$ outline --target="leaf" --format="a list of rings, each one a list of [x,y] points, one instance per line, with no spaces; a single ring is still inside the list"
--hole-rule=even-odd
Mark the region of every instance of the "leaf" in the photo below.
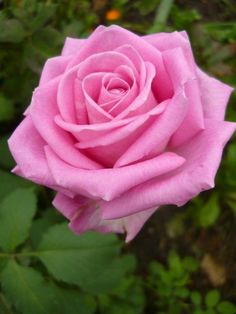
[[[204,205],[199,209],[198,210],[198,221],[200,226],[205,228],[208,227],[212,226],[216,221],[219,216],[220,212],[220,210],[218,196],[215,192],[214,194],[212,194],[210,198],[205,205]]]
[[[1,136],[0,141],[0,166],[6,167],[9,170],[14,167],[15,162],[14,161],[9,151],[9,150],[8,146],[7,141],[9,137],[10,136]],[[1,103],[0,105],[1,107]]]
[[[22,313],[27,314],[47,314],[52,313],[63,314],[67,313],[74,314],[80,313],[81,314],[94,314],[96,304],[92,296],[87,295],[78,290],[70,288],[63,288],[45,280],[40,273],[30,267],[21,266],[13,260],[10,260],[2,273],[2,288],[4,292],[13,305]]]
[[[100,295],[98,299],[99,301],[99,306],[101,313],[106,314],[121,314],[119,313],[126,314],[139,314],[143,313],[145,302],[145,297],[141,282],[138,277],[129,277],[123,279],[120,285],[109,295]]]
[[[56,4],[52,4],[46,3],[46,5],[42,3],[38,3],[38,10],[37,15],[31,24],[31,28],[33,32],[39,29],[39,30],[43,28],[43,27],[49,19],[53,18],[54,14],[55,16],[57,6]]]
[[[220,294],[218,290],[212,290],[208,292],[205,298],[205,302],[208,308],[211,308],[216,306],[220,299]]]
[[[83,285],[83,289],[90,291],[97,294],[109,292],[117,286],[125,276],[128,273],[130,273],[134,271],[136,262],[134,256],[132,255],[126,255],[121,257],[114,260],[109,267],[104,268],[104,270],[99,273],[97,273],[95,277],[90,276],[87,280]]]
[[[96,304],[94,299],[91,295],[87,295],[78,290],[66,288],[62,288],[54,285],[53,289],[57,303],[55,307],[55,312],[58,314],[66,314],[64,313],[73,314],[92,314],[94,313],[96,308]]]
[[[165,26],[168,18],[174,1],[172,0],[161,0],[159,5],[156,10],[156,13],[153,24],[149,30],[148,29],[148,33],[154,33],[162,31],[165,29]]]
[[[61,222],[65,221],[62,215],[59,214],[55,209],[56,208],[48,208],[42,213],[42,217],[39,218],[33,221],[30,232],[30,237],[32,244],[34,248],[38,246],[44,233],[51,227]]]
[[[97,292],[103,280],[107,280],[109,278],[103,278],[102,273],[107,274],[108,269],[111,267],[116,258],[119,251],[119,243],[117,237],[113,235],[105,235],[91,232],[83,234],[79,236],[73,234],[65,223],[51,227],[43,237],[41,242],[37,250],[38,257],[47,268],[49,272],[57,279],[72,284],[78,285],[85,290]],[[90,285],[92,281],[94,285]]]
[[[197,291],[192,291],[190,295],[191,300],[195,306],[200,306],[202,302],[202,298],[201,294]]]
[[[14,116],[14,107],[13,103],[2,94],[0,94],[0,121],[6,121],[11,120]],[[0,33],[1,35],[1,31]]]
[[[189,272],[194,272],[198,270],[199,266],[199,262],[194,258],[190,256],[186,256],[183,260],[182,262],[185,269]]]
[[[11,307],[11,306],[5,296],[1,293],[0,294],[0,313],[9,314],[13,314]]]
[[[27,181],[21,178],[7,172],[3,171],[0,168],[0,176],[1,180],[0,189],[0,201],[7,195],[16,189],[19,188],[36,187],[36,185],[34,185],[29,181]]]
[[[175,276],[175,278],[183,275],[184,273],[184,269],[180,258],[175,252],[171,252],[168,257],[168,264],[170,269],[173,273]]]
[[[27,239],[33,216],[35,215],[36,209],[36,198],[35,194],[32,189],[19,189],[6,196],[0,205],[0,246],[6,251],[13,251],[18,245],[23,243]]]
[[[16,308],[16,309],[25,314],[44,314],[53,313],[53,302],[56,302],[53,299],[53,295],[51,290],[47,283],[39,273],[33,269],[29,267],[23,267],[18,264],[13,260],[9,260],[9,261],[6,267],[3,271],[1,276],[2,288],[7,297]]]
[[[189,296],[189,290],[187,288],[183,287],[182,288],[180,287],[181,288],[176,288],[174,293],[175,293],[176,296],[180,298],[185,299]]]
[[[219,313],[224,314],[235,314],[236,312],[236,306],[230,302],[226,301],[222,301],[217,307],[217,311],[218,309]]]
[[[23,27],[21,23],[16,19],[12,19],[14,18],[10,19],[1,19],[0,22],[0,30],[1,28],[0,37],[0,43],[18,43],[22,41],[26,35],[26,32]]]

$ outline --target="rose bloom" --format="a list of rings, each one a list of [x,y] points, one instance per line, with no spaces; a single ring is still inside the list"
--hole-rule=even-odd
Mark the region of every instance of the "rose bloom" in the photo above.
[[[204,190],[213,188],[215,175],[220,163],[224,146],[235,130],[236,124],[224,121],[225,110],[232,88],[202,72],[195,63],[188,37],[186,32],[160,33],[141,37],[118,26],[99,26],[88,39],[67,38],[61,55],[47,60],[43,69],[39,85],[34,91],[31,103],[25,113],[25,117],[9,140],[9,146],[17,165],[13,172],[34,182],[51,188],[57,191],[53,204],[70,222],[69,227],[78,234],[87,230],[97,230],[103,232],[127,232],[126,242],[133,239],[145,222],[161,205],[174,204],[181,206]]]

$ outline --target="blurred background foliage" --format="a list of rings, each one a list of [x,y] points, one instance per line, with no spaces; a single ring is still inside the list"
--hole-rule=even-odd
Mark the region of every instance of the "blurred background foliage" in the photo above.
[[[140,34],[164,31],[185,30],[189,33],[197,62],[207,72],[236,87],[236,4],[234,0],[203,0],[199,1],[169,0],[112,0],[61,0],[8,0],[0,2],[0,203],[0,313],[45,314],[57,313],[102,314],[180,314],[184,313],[203,314],[236,314],[236,140],[232,140],[224,154],[223,162],[217,177],[215,190],[203,193],[182,208],[171,207],[161,208],[150,220],[140,234],[132,243],[125,245],[117,236],[88,233],[78,237],[70,232],[64,220],[51,206],[52,192],[16,177],[9,172],[14,164],[7,147],[7,139],[22,118],[22,113],[29,103],[33,90],[37,85],[42,66],[47,58],[59,54],[65,37],[86,37],[99,24],[118,24]],[[234,93],[229,104],[227,115],[227,120],[236,121],[236,93]]]

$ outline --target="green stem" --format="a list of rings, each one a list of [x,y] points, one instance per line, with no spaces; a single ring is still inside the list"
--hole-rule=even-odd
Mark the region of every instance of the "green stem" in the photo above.
[[[171,8],[174,2],[174,0],[162,0],[156,11],[156,14],[154,20],[153,25],[148,31],[148,33],[153,33],[163,31],[165,28],[165,26],[171,10]]]
[[[11,308],[7,301],[5,297],[1,292],[0,295],[0,302],[2,305],[4,309],[4,313],[7,314],[13,314],[13,311],[12,313]]]

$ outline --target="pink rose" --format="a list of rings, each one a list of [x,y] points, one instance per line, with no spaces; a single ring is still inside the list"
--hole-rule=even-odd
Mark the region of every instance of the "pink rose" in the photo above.
[[[225,110],[232,88],[202,72],[195,63],[186,32],[163,33],[140,37],[118,26],[105,27],[99,26],[88,39],[77,39],[67,38],[61,56],[49,59],[44,66],[39,85],[33,93],[32,101],[25,114],[26,116],[9,140],[9,145],[17,165],[13,171],[17,174],[40,184],[53,188],[57,193],[53,203],[57,209],[69,219],[71,229],[77,233],[93,229],[103,232],[127,232],[127,241],[132,240],[146,221],[159,206],[169,204],[182,205],[201,192],[214,187],[214,178],[220,162],[224,146],[235,130],[236,124],[224,121]]]

